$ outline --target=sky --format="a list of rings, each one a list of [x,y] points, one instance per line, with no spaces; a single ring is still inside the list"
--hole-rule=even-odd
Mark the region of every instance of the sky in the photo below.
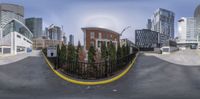
[[[32,17],[39,17],[43,18],[43,28],[48,26],[52,24],[59,26],[63,26],[63,28],[66,33],[67,39],[69,39],[69,35],[73,33],[76,45],[79,40],[83,43],[83,33],[81,29],[83,27],[100,27],[107,28],[120,33],[126,26],[131,26],[131,28],[127,29],[123,34],[121,38],[127,38],[134,42],[135,38],[134,33],[135,29],[142,29],[146,28],[147,19],[151,18],[156,9],[161,8],[167,9],[175,13],[175,36],[177,33],[177,21],[182,17],[192,17],[195,9],[200,3],[200,0],[0,0],[1,3],[9,3],[18,4],[24,6],[25,12],[25,18]]]

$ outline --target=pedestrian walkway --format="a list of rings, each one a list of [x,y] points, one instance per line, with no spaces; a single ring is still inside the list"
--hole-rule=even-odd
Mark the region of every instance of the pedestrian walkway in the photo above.
[[[34,50],[30,53],[23,53],[15,55],[12,55],[0,56],[0,65],[10,64],[11,63],[19,61],[31,56],[35,56],[36,57],[40,55],[40,50]]]

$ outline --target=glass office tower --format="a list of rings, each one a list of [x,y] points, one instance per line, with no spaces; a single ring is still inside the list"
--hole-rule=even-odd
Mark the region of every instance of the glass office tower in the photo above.
[[[175,16],[173,12],[165,9],[160,8],[158,9],[154,12],[154,14],[152,18],[152,30],[155,31],[156,31],[163,34],[167,35],[169,39],[172,38],[173,40],[174,36],[174,16]]]

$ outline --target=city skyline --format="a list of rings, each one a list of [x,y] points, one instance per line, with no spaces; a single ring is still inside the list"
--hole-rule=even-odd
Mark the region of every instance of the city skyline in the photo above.
[[[83,41],[83,33],[81,30],[82,27],[95,27],[95,26],[108,28],[113,30],[117,32],[121,32],[124,27],[128,26],[132,26],[132,28],[127,30],[123,35],[122,38],[129,38],[133,42],[135,37],[133,34],[135,29],[142,29],[146,28],[147,19],[151,18],[153,14],[157,8],[162,8],[167,9],[175,13],[175,34],[177,37],[177,24],[178,20],[182,17],[188,17],[193,16],[195,8],[200,4],[200,0],[193,1],[187,0],[166,1],[154,0],[148,1],[150,0],[122,0],[124,1],[116,0],[95,0],[97,1],[89,0],[83,0],[85,1],[77,0],[68,0],[52,1],[50,2],[46,0],[41,1],[37,0],[28,0],[30,1],[21,0],[17,1],[13,0],[1,0],[1,3],[11,3],[18,4],[24,6],[25,10],[25,14],[26,18],[31,17],[42,17],[44,21],[43,27],[47,27],[52,24],[55,24],[59,26],[63,25],[67,36],[67,38],[69,34],[73,34],[75,39],[75,43],[76,45],[78,40]],[[39,6],[37,2],[41,2]]]

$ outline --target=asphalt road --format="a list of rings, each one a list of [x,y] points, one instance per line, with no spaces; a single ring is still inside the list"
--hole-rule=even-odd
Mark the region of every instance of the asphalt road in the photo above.
[[[134,66],[129,73],[117,81],[106,85],[92,86],[83,86],[72,84],[63,80],[55,75],[50,69],[45,62],[42,56],[29,57],[20,61],[10,64],[0,66],[0,99],[200,99],[200,66],[186,66],[174,64],[160,59],[154,56],[148,56],[140,54]]]

